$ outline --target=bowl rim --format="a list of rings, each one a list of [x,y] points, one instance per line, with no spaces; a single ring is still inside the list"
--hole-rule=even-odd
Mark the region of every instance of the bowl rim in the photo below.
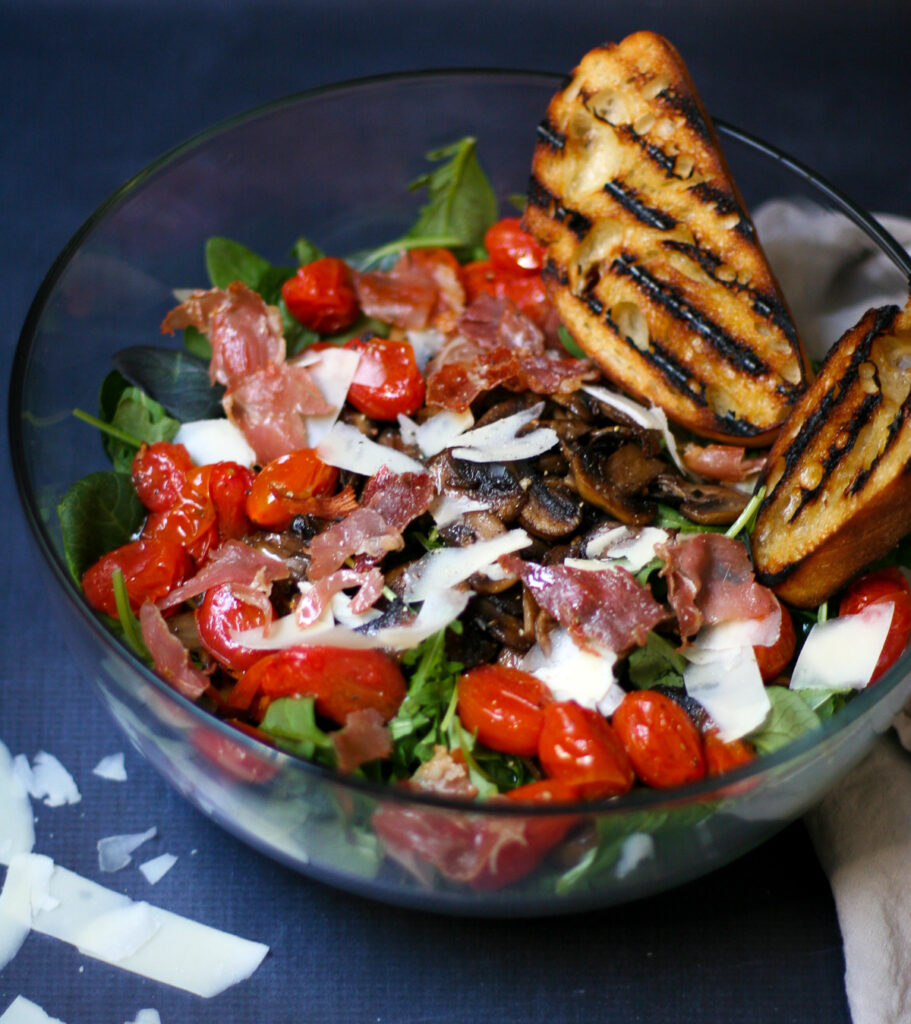
[[[401,786],[348,776],[272,746],[232,726],[183,696],[158,676],[108,630],[84,600],[45,527],[27,473],[23,431],[23,386],[30,360],[31,347],[47,303],[63,273],[92,232],[149,178],[210,140],[254,120],[308,101],[395,84],[448,79],[475,79],[526,80],[555,91],[569,79],[565,74],[537,70],[459,67],[386,73],[325,84],[280,97],[220,120],[169,149],[135,173],[103,200],[70,237],[44,276],[27,311],[12,360],[8,399],[8,432],[12,465],[21,505],[31,534],[61,592],[88,628],[122,664],[206,726],[260,759],[280,766],[286,763],[328,784],[352,790],[384,802],[501,817],[544,817],[556,814],[621,815],[630,812],[667,809],[709,799],[721,802],[745,790],[746,784],[792,762],[796,763],[854,724],[897,687],[911,669],[911,650],[907,651],[878,681],[855,695],[847,706],[803,736],[734,770],[668,790],[643,789],[607,799],[555,804],[520,803],[502,799],[461,799],[408,790]],[[847,194],[799,160],[770,143],[721,119],[712,119],[722,141],[732,139],[784,167],[810,185],[867,235],[911,282],[911,256],[878,221]]]

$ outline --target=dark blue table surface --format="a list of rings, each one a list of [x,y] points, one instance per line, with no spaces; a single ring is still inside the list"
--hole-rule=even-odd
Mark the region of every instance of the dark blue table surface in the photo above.
[[[102,880],[116,889],[269,945],[272,953],[252,978],[209,1002],[105,966],[51,939],[33,934],[0,977],[0,1012],[20,992],[69,1024],[131,1021],[141,1007],[156,1007],[163,1022],[384,1022],[549,1021],[847,1022],[841,943],[829,888],[800,822],[720,873],[644,902],[570,918],[517,922],[450,919],[384,907],[309,882],[242,846],[185,803],[129,748],[57,643],[7,465],[1,471],[6,544],[0,563],[0,737],[14,753],[53,752],[72,770],[84,797],[75,807],[37,808],[37,849],[76,871],[98,879],[95,843],[100,836],[157,826],[160,837],[142,851],[177,853],[179,863],[153,890],[133,867]],[[0,0],[0,353],[5,381],[27,307],[47,267],[78,226],[115,187],[160,153],[224,116],[314,85],[381,72],[434,67],[515,67],[566,72],[590,46],[647,26],[666,33],[683,52],[710,111],[789,150],[874,210],[911,214],[908,172],[911,143],[906,107],[911,71],[905,52],[911,15],[908,3],[717,2],[532,0],[315,0],[128,3],[124,0]],[[90,774],[101,755],[127,749],[128,783],[105,782]]]

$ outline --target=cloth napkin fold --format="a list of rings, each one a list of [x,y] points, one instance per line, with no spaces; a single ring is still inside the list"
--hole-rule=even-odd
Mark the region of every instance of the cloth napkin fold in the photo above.
[[[844,944],[846,992],[854,1024],[907,1024],[911,1019],[911,713],[898,715],[892,730],[878,740],[866,758],[805,817],[820,862],[830,879]],[[774,200],[755,211],[757,231],[794,314],[810,356],[817,359],[870,307],[893,303],[904,306],[909,287],[898,269],[846,217],[790,201]],[[911,219],[877,214],[878,221],[906,248],[911,249]]]

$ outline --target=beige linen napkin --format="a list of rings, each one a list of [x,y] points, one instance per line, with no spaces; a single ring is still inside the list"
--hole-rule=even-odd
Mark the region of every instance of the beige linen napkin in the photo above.
[[[890,733],[880,738],[864,761],[833,789],[805,819],[821,863],[831,883],[844,944],[847,996],[854,1024],[909,1024],[911,1018],[911,720],[908,712],[899,714]],[[904,305],[909,293],[901,273],[843,216],[784,201],[774,201],[756,211],[757,230],[794,313],[810,355],[816,358],[869,308],[889,303]],[[911,249],[911,220],[879,215],[877,219],[905,247]]]

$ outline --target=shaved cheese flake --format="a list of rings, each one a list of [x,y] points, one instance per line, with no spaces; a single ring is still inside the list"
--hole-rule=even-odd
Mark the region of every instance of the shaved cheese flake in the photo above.
[[[403,596],[406,601],[423,601],[433,597],[436,592],[447,590],[466,580],[475,573],[483,571],[497,561],[501,556],[512,553],[528,546],[533,542],[524,530],[516,529],[485,541],[479,541],[466,547],[443,548],[430,551],[406,569],[403,574],[404,591]]]
[[[596,710],[606,716],[612,715],[623,699],[624,691],[614,679],[613,668],[617,658],[614,652],[603,646],[596,652],[583,649],[576,644],[566,630],[556,628],[548,635],[550,649],[547,653],[539,644],[535,644],[519,663],[519,668],[533,675],[546,684],[557,701],[574,701],[584,707]]]
[[[146,1008],[138,1011],[135,1019],[131,1022],[124,1022],[124,1024],[161,1024],[161,1019],[157,1010],[153,1008]]]
[[[357,428],[343,422],[335,422],[316,446],[316,452],[320,459],[327,464],[366,476],[374,476],[384,465],[393,473],[424,473],[423,464],[398,450],[376,443],[360,432]]]
[[[39,750],[30,767],[25,755],[17,755],[13,760],[14,770],[33,799],[42,799],[46,806],[55,807],[77,803],[82,799],[74,779],[55,756]]]
[[[425,457],[430,457],[457,443],[465,431],[473,425],[475,419],[469,410],[461,412],[445,410],[438,413],[419,424],[403,414],[397,415],[403,441],[407,444],[415,444]]]
[[[176,864],[177,860],[176,855],[165,853],[139,865],[139,869],[150,884],[154,885]]]
[[[99,865],[100,870],[107,873],[119,871],[128,865],[132,859],[131,854],[142,845],[156,835],[158,831],[154,826],[142,833],[113,835],[103,838],[97,842]]]
[[[890,628],[894,607],[893,602],[876,602],[869,605],[856,614],[843,616],[815,624],[810,631],[796,662],[790,684],[792,690],[820,688],[835,689],[861,689],[869,683]]]
[[[763,682],[753,647],[747,646],[713,652],[714,656],[688,664],[684,671],[684,682],[687,693],[702,704],[718,728],[722,741],[730,741],[746,735],[761,725],[770,710],[771,704]],[[692,649],[688,648],[684,653],[690,657]]]
[[[763,647],[772,646],[777,640],[780,631],[781,617],[781,609],[776,607],[775,611],[761,619],[732,620],[703,628],[700,632],[696,643],[686,648],[682,653],[691,661],[705,663],[715,660],[719,652],[759,646]]]
[[[506,462],[537,457],[556,445],[559,439],[555,431],[548,427],[541,427],[519,437],[519,432],[537,418],[544,409],[544,402],[539,402],[526,409],[464,433],[458,439],[458,446],[452,448],[452,456],[463,460],[475,462]]]
[[[477,511],[486,511],[490,509],[489,503],[475,500],[465,495],[443,493],[434,499],[429,507],[429,511],[437,526],[442,526],[452,522],[466,514]]]
[[[586,545],[585,554],[588,559],[604,558],[614,563],[618,563],[632,572],[636,573],[657,556],[657,548],[669,540],[668,532],[658,527],[645,527],[638,530],[622,525],[596,534]]]
[[[676,466],[685,476],[693,476],[683,463],[678,451],[675,439],[669,427],[667,417],[662,408],[652,405],[649,409],[626,396],[595,385],[584,384],[582,389],[604,404],[624,414],[633,422],[646,429],[659,431],[664,439],[668,452]]]
[[[92,773],[108,781],[126,781],[127,775],[125,768],[123,751],[114,754],[106,756],[93,768]]]
[[[0,1024],[65,1024],[59,1018],[51,1017],[37,1004],[20,995],[18,995],[0,1017]]]
[[[419,370],[423,374],[430,360],[440,352],[446,341],[445,334],[434,328],[420,330],[412,329],[406,331],[406,336],[413,349],[416,363]]]
[[[307,364],[310,374],[326,402],[332,407],[332,412],[321,415],[311,415],[306,418],[308,444],[314,448],[335,423],[345,401],[351,383],[355,376],[361,355],[355,350],[332,346],[319,353],[308,353],[312,360]]]
[[[239,428],[225,418],[183,422],[173,440],[186,448],[193,462],[198,466],[207,465],[222,461],[232,461],[251,468],[256,462],[256,455]]]
[[[48,877],[45,863],[40,863],[41,873],[36,871],[33,861],[48,862],[49,858],[23,853],[12,860],[6,882],[29,905],[34,907],[33,887],[44,905],[45,890],[54,905],[32,912],[31,929],[76,946],[84,953],[143,976],[209,998],[251,975],[268,952],[267,946],[226,933],[145,903],[137,903],[53,863]]]
[[[9,867],[0,896],[0,971],[15,956],[28,934],[34,914],[46,907],[52,910],[53,902],[48,891],[50,876],[54,866],[49,857],[27,854],[17,854],[9,863],[18,865],[21,861],[25,866],[21,871]]]
[[[27,791],[21,780],[14,770],[14,761],[5,745],[0,741],[0,863],[8,864],[11,857],[16,854],[30,852],[35,843],[34,819]]]
[[[528,425],[540,416],[546,404],[542,401],[516,413],[503,417],[483,426],[475,428],[462,434],[460,441],[463,446],[481,448],[500,443],[515,438],[519,430]]]

